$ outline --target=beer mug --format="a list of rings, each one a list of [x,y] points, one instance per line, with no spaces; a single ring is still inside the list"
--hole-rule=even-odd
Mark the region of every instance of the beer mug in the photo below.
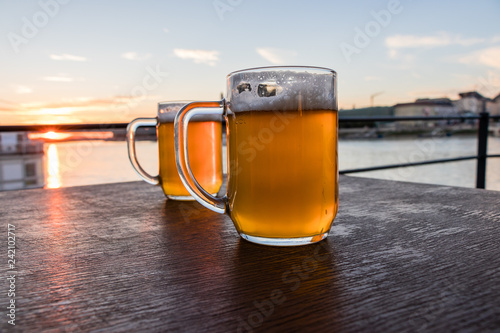
[[[216,102],[192,102],[182,107],[175,119],[175,143],[177,167],[182,181],[191,195],[204,206],[218,213],[228,213],[241,237],[249,241],[265,245],[286,246],[314,243],[326,238],[338,209],[338,159],[337,155],[338,125],[338,112],[336,86],[336,73],[330,69],[313,67],[267,67],[237,71],[227,75],[227,98]],[[226,118],[227,130],[228,189],[224,198],[213,197],[203,185],[199,183],[188,157],[191,153],[189,119],[197,115],[208,115],[221,114]]]
[[[174,133],[174,119],[178,110],[188,102],[164,102],[158,104],[158,113],[156,118],[137,118],[130,123],[127,128],[127,142],[129,158],[134,169],[144,181],[154,185],[161,185],[164,193],[169,199],[180,200],[194,200],[184,186],[177,171],[175,158]],[[210,193],[214,194],[218,192],[222,184],[222,117],[218,115],[203,115],[194,118],[189,127],[190,131],[189,136],[190,164],[197,181]],[[159,158],[159,175],[151,176],[142,168],[137,159],[135,143],[136,130],[142,126],[156,126]]]

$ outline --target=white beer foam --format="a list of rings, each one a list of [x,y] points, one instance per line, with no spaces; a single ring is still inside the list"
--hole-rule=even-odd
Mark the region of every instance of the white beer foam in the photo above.
[[[167,102],[158,104],[158,118],[160,123],[173,123],[177,113],[182,107],[191,102],[185,101],[187,102]],[[190,121],[195,121],[199,122],[204,121],[217,121],[222,122],[222,115],[213,115],[197,115],[193,117]],[[209,110],[214,111],[210,108],[196,108],[203,110]]]
[[[278,71],[269,70],[259,71],[249,71],[237,72],[229,76],[228,81],[228,101],[229,109],[234,112],[251,111],[275,111],[308,110],[337,110],[337,98],[335,82],[337,76],[332,72],[328,72],[323,69],[319,74],[317,70],[306,71],[308,69],[302,69],[299,71],[288,70]]]

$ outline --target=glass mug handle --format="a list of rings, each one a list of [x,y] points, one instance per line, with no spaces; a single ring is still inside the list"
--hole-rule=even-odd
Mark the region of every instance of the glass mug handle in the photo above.
[[[190,119],[196,115],[224,115],[225,101],[223,98],[221,101],[205,102],[196,102],[188,103],[179,110],[174,121],[175,145],[176,164],[180,178],[185,187],[192,196],[201,204],[207,208],[222,214],[226,212],[226,207],[224,199],[215,197],[210,194],[204,189],[200,185],[195,178],[190,167],[188,151],[188,124]],[[222,110],[216,110],[196,109],[199,108],[222,108]]]
[[[136,131],[139,127],[148,126],[157,126],[157,118],[137,118],[132,121],[127,127],[127,143],[128,153],[129,159],[132,165],[135,170],[143,180],[150,184],[155,185],[159,185],[159,176],[152,176],[149,174],[142,168],[137,159],[135,140]]]

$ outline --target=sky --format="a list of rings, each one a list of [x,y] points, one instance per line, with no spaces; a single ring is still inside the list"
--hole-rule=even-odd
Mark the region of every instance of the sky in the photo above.
[[[235,70],[264,66],[289,65],[319,66],[334,69],[338,74],[339,108],[365,107],[370,105],[372,94],[375,105],[392,105],[421,98],[447,97],[456,100],[459,92],[476,90],[490,99],[500,93],[500,0],[459,1],[375,0],[370,1],[214,0],[172,1],[88,0],[0,0],[0,125],[28,124],[128,122],[137,117],[155,117],[158,102],[172,100],[218,100],[225,89],[226,75]]]

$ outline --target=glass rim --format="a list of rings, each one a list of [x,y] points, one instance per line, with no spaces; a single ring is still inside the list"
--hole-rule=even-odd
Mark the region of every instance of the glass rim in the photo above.
[[[313,70],[332,74],[336,77],[337,76],[337,72],[331,69],[326,67],[308,66],[266,66],[262,67],[256,67],[238,70],[229,73],[226,77],[228,78],[233,75],[245,72],[271,71],[276,70],[274,71],[295,70]]]
[[[196,101],[196,100],[171,100],[166,101],[162,101],[157,103],[158,107],[162,106],[160,105],[173,104],[180,104],[182,103],[187,104]]]

